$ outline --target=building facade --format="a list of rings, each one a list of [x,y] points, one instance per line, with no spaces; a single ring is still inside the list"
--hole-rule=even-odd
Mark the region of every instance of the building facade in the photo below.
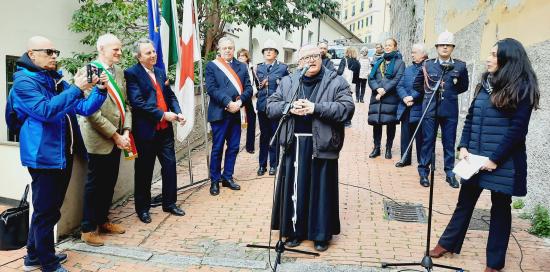
[[[386,37],[390,27],[390,7],[389,0],[340,0],[340,7],[339,20],[350,31],[360,38],[362,43],[374,43],[381,42]]]

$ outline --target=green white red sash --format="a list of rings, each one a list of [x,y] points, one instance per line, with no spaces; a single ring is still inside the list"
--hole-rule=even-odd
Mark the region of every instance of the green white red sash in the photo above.
[[[120,113],[121,119],[121,126],[124,126],[125,122],[126,105],[124,97],[119,87],[114,79],[112,74],[100,63],[98,61],[94,61],[90,64],[102,69],[107,75],[109,80],[107,86],[107,90],[109,94],[113,99]],[[131,147],[130,151],[123,149],[124,158],[127,160],[131,160],[137,157],[138,154],[133,135],[130,131],[129,135]]]
[[[238,92],[240,96],[241,95],[243,94],[244,88],[242,83],[240,79],[233,69],[225,60],[220,57],[217,57],[213,62],[225,75],[229,80]],[[241,107],[240,110],[241,127],[246,128],[248,124],[247,121],[246,115],[246,111],[245,107]]]

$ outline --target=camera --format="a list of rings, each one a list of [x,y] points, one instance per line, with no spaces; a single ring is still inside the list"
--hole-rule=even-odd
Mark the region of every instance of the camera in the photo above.
[[[87,81],[88,83],[92,83],[94,74],[98,76],[96,77],[100,77],[100,76],[103,71],[103,69],[95,66],[91,64],[87,64],[86,68],[87,76]],[[100,82],[99,84],[101,84]]]

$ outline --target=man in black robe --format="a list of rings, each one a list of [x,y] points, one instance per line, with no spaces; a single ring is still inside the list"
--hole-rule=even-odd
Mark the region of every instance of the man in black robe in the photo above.
[[[344,142],[344,123],[352,118],[355,108],[349,85],[346,80],[332,71],[323,67],[320,51],[316,46],[306,45],[299,52],[300,61],[304,67],[310,67],[301,79],[299,73],[283,78],[276,93],[268,98],[267,113],[269,118],[281,118],[285,108],[290,102],[297,91],[297,100],[292,103],[291,116],[281,129],[279,142],[286,151],[281,160],[281,166],[278,177],[275,207],[272,218],[272,229],[280,229],[283,236],[287,237],[286,244],[289,248],[298,246],[302,240],[313,240],[316,251],[325,251],[333,235],[340,234],[338,191],[338,157]],[[298,159],[297,172],[293,163]],[[296,204],[291,198],[296,194]]]

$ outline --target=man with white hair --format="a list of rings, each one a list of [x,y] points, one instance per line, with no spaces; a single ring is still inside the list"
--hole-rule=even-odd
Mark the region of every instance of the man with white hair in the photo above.
[[[405,154],[407,148],[412,136],[418,125],[422,112],[422,104],[423,96],[413,88],[413,83],[417,75],[421,72],[424,61],[428,56],[423,44],[414,44],[412,47],[412,52],[411,54],[413,62],[410,66],[406,67],[404,73],[397,86],[397,92],[401,100],[398,106],[397,113],[397,118],[401,123],[401,143],[400,147],[401,153],[401,160],[395,164],[396,167],[403,167],[411,164],[412,144],[410,150]],[[420,163],[420,152],[422,145],[422,135],[421,131],[415,135],[417,160]]]
[[[338,162],[339,154],[344,142],[344,123],[352,119],[355,108],[349,85],[345,79],[322,65],[321,53],[318,47],[311,45],[306,45],[299,50],[300,62],[310,67],[301,79],[301,73],[295,73],[282,79],[278,91],[268,98],[267,111],[268,118],[281,118],[291,102],[290,117],[281,128],[280,143],[286,150],[279,172],[276,193],[276,200],[272,224],[272,229],[280,229],[282,235],[287,237],[286,245],[290,247],[298,246],[302,240],[313,240],[316,251],[323,251],[327,249],[332,236],[340,233],[338,194]],[[296,100],[292,101],[295,91],[298,91]],[[297,219],[293,227],[293,214]],[[283,203],[278,202],[283,193]],[[293,181],[297,182],[295,192]],[[282,222],[278,219],[282,212]]]
[[[246,114],[243,105],[247,104],[251,99],[253,93],[251,83],[249,77],[247,65],[238,61],[234,56],[235,48],[234,42],[231,38],[223,37],[218,41],[218,57],[206,65],[205,74],[206,86],[210,101],[208,109],[208,117],[212,130],[212,144],[210,168],[210,176],[211,182],[210,193],[213,197],[220,193],[219,183],[221,182],[223,187],[227,187],[232,190],[240,190],[240,186],[234,181],[233,176],[236,159],[239,149],[241,130],[241,126],[246,127]],[[223,148],[227,142],[223,172],[221,174],[221,168]]]
[[[109,83],[99,87],[107,90],[109,95],[99,110],[90,116],[78,119],[88,154],[88,171],[84,191],[83,216],[81,223],[81,239],[90,246],[100,246],[104,244],[103,238],[99,236],[99,232],[121,234],[126,230],[120,225],[108,221],[109,210],[118,176],[119,170],[121,150],[131,150],[130,132],[132,120],[130,107],[127,99],[126,86],[123,70],[117,65],[122,55],[122,42],[112,34],[104,34],[97,39],[98,58],[90,64],[104,71],[108,77]],[[86,66],[79,70],[79,74],[86,74]]]
[[[10,91],[6,108],[6,121],[10,129],[19,130],[21,164],[27,167],[32,179],[32,202],[33,210],[27,242],[27,254],[24,258],[24,271],[36,270],[64,272],[68,271],[59,264],[67,261],[67,253],[55,254],[54,235],[54,226],[61,217],[60,210],[71,178],[74,153],[85,156],[82,146],[82,138],[77,125],[76,114],[88,116],[97,111],[106,99],[105,92],[94,87],[100,79],[95,74],[89,84],[85,75],[75,75],[74,85],[62,80],[62,74],[56,71],[59,52],[51,41],[44,37],[36,36],[29,39],[27,50],[17,62],[17,71],[14,75],[14,84]],[[87,98],[84,98],[83,91],[92,89]]]

